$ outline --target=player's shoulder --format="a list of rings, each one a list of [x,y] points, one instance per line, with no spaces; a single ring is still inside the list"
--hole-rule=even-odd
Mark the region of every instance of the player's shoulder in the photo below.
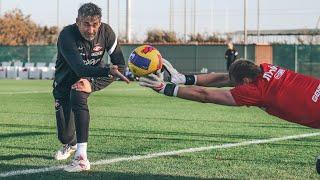
[[[113,30],[110,25],[109,25],[105,23],[101,23],[101,25],[100,29],[104,32],[108,34],[110,34],[114,33]]]
[[[61,37],[76,36],[78,33],[79,35],[79,32],[77,28],[76,24],[70,24],[72,25],[65,26],[61,31],[59,35]]]
[[[261,70],[262,70],[262,72],[268,71],[273,68],[274,69],[275,68],[279,68],[277,66],[269,63],[262,63],[259,65]]]
[[[75,24],[71,24],[66,26],[62,29],[61,33],[72,32],[76,31],[77,27],[78,26],[74,23]]]

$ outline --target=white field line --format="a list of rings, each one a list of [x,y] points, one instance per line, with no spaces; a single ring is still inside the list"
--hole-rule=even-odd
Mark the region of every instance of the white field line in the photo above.
[[[278,138],[262,139],[258,140],[246,141],[235,143],[231,143],[212,146],[194,148],[182,149],[180,150],[163,152],[147,154],[148,155],[140,155],[125,157],[120,157],[118,158],[101,160],[91,163],[91,165],[103,165],[115,163],[119,162],[132,161],[147,159],[166,156],[183,154],[188,153],[198,152],[216,149],[222,149],[235,147],[251,145],[256,144],[263,144],[267,143],[287,140],[298,139],[308,137],[319,136],[320,132],[316,133],[313,133],[296,135],[280,137]],[[13,171],[5,172],[0,174],[0,177],[7,177],[21,175],[26,174],[31,174],[45,172],[50,172],[59,170],[64,168],[66,166],[53,166],[51,167],[35,169],[29,169]]]

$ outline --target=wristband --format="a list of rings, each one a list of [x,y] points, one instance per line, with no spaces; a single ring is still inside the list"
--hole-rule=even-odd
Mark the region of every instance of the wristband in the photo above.
[[[164,95],[169,96],[177,96],[178,91],[179,87],[175,84],[169,83],[167,84],[166,85],[164,91]]]
[[[197,79],[196,75],[185,75],[186,80],[185,85],[195,85],[197,80]]]
[[[179,86],[176,85],[175,90],[174,88],[173,96],[176,97],[177,97],[178,89],[179,91]]]

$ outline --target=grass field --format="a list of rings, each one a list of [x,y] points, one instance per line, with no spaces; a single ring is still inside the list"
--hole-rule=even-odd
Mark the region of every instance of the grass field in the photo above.
[[[120,82],[116,82],[104,90],[90,95],[89,102],[91,117],[88,150],[89,159],[92,163],[92,170],[88,172],[71,174],[60,170],[60,166],[68,164],[71,160],[61,161],[55,161],[52,156],[60,146],[56,136],[55,116],[51,91],[51,81],[28,81],[0,80],[0,177],[31,179],[200,179],[204,178],[241,179],[320,179],[315,170],[315,158],[320,152],[320,137],[316,136],[265,143],[229,146],[224,144],[243,142],[249,142],[259,139],[266,139],[313,133],[318,133],[319,131],[277,119],[256,108],[250,108],[244,107],[238,108],[199,103],[168,97],[155,93],[151,90],[139,87],[135,82],[129,85]],[[175,152],[180,149],[216,146],[217,148],[195,152],[176,153],[154,157],[148,155],[161,152]],[[39,168],[42,172],[34,173]],[[133,157],[142,157],[137,160]]]

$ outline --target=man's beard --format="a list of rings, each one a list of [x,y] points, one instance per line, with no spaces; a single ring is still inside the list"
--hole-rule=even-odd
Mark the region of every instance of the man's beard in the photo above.
[[[85,33],[81,33],[83,38],[86,40],[91,41],[96,37],[97,33],[96,33],[93,35],[92,36]]]

